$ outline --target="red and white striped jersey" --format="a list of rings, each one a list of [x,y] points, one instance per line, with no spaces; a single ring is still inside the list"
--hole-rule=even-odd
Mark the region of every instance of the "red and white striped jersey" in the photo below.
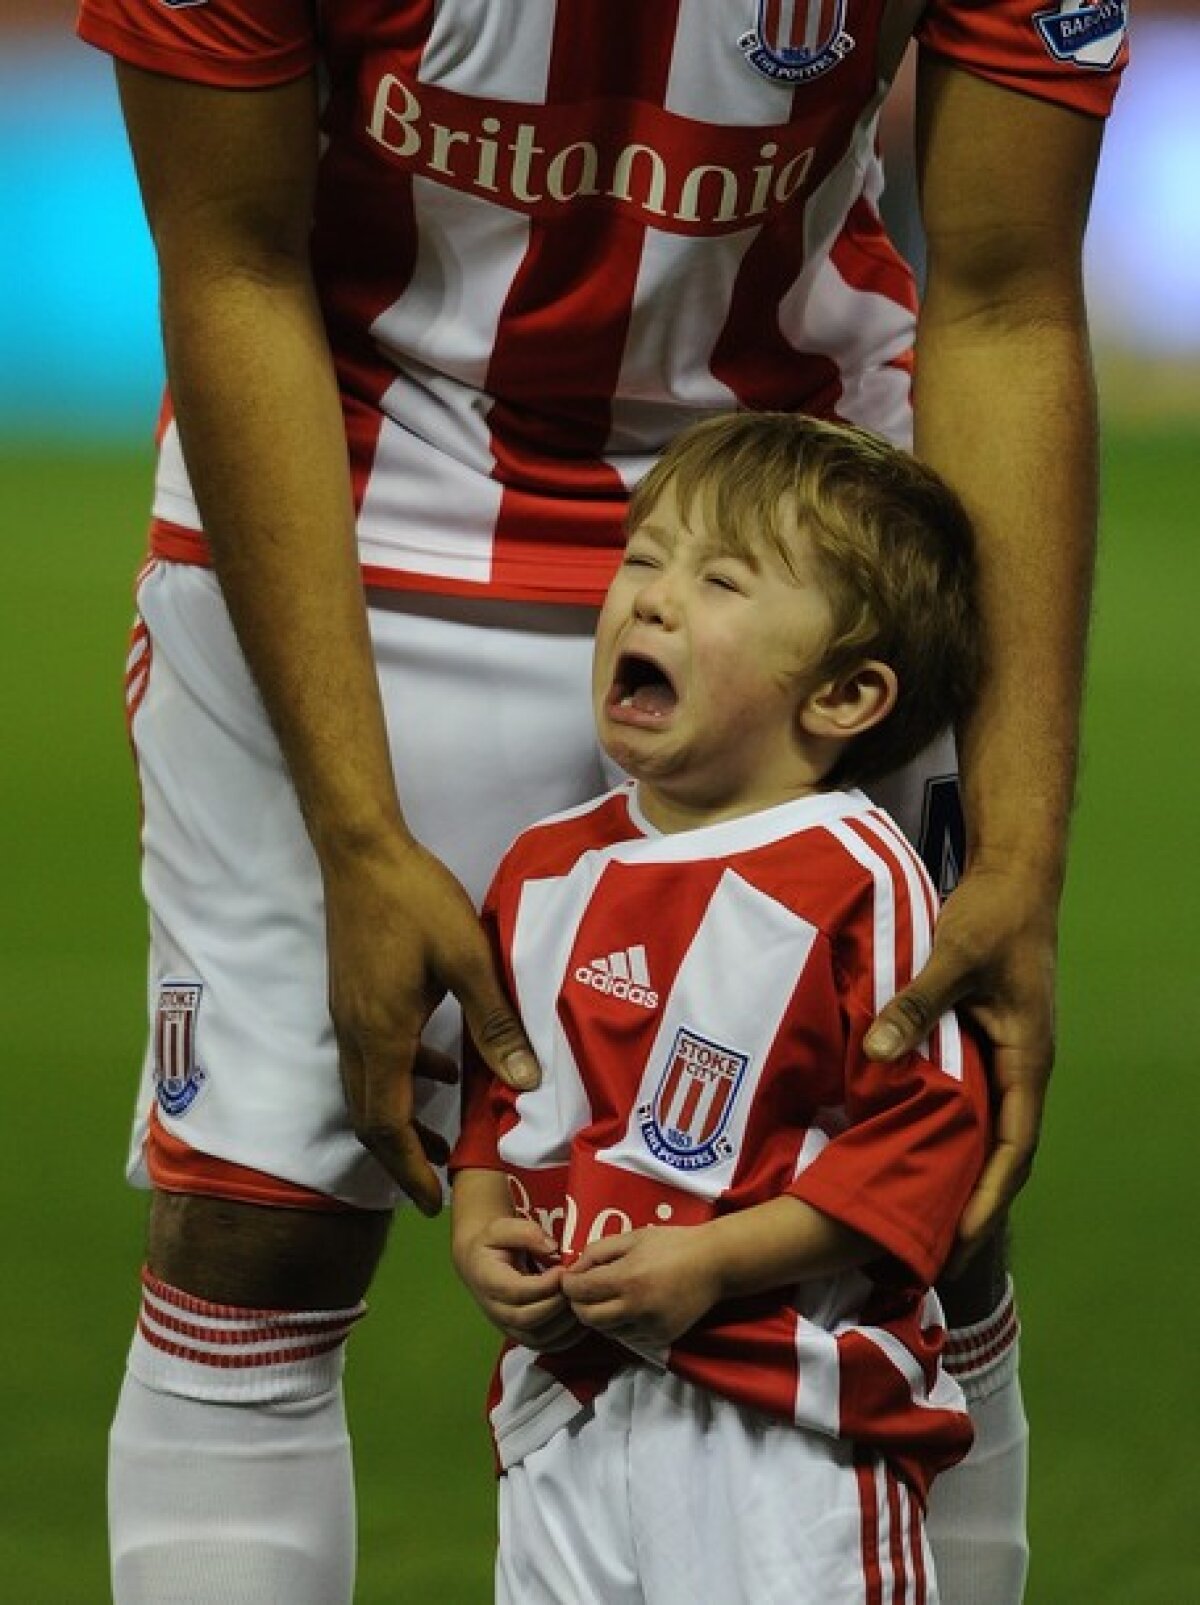
[[[929,1285],[940,1268],[986,1153],[987,1082],[977,1047],[949,1014],[919,1052],[900,1065],[876,1065],[862,1053],[862,1035],[881,1006],[914,974],[929,952],[936,900],[931,883],[900,829],[860,793],[828,793],[685,833],[661,836],[640,817],[632,784],[524,833],[499,868],[484,915],[545,1076],[539,1089],[517,1096],[472,1066],[455,1168],[504,1169],[516,1204],[555,1236],[566,1260],[597,1237],[655,1224],[688,1225],[791,1193],[876,1241],[881,1257],[869,1266],[720,1306],[655,1360],[691,1382],[809,1429],[881,1448],[918,1487],[967,1450],[971,1431],[959,1391],[940,1369],[941,1311]],[[500,1464],[513,1464],[551,1436],[628,1360],[628,1352],[593,1333],[567,1352],[540,1356],[518,1345],[503,1352],[494,1381],[489,1412]]]
[[[141,67],[217,86],[271,86],[319,67],[324,85],[323,146],[313,240],[315,272],[336,360],[349,439],[362,562],[370,582],[437,591],[593,603],[610,578],[628,491],[679,428],[714,410],[775,407],[857,422],[904,444],[908,434],[914,288],[880,221],[876,123],[881,103],[913,30],[932,50],[1001,84],[1098,115],[1108,111],[1124,47],[1082,39],[1082,21],[1048,31],[1038,0],[929,0],[507,0],[81,0],[82,37]],[[168,410],[155,497],[158,554],[203,562],[200,522]],[[1075,16],[1124,18],[1125,0],[1062,0]]]

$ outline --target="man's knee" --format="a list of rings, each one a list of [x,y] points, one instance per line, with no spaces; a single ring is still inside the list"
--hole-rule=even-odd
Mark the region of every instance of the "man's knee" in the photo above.
[[[300,1310],[345,1308],[362,1300],[384,1249],[391,1218],[389,1212],[352,1210],[319,1211],[268,1207],[197,1195],[160,1192],[155,1192],[151,1207],[147,1259],[149,1270],[163,1281],[198,1298],[236,1306]]]

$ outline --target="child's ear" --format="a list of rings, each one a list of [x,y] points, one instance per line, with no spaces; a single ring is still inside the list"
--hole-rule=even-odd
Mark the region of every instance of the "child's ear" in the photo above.
[[[808,697],[800,710],[801,727],[810,735],[831,739],[846,740],[859,736],[885,719],[895,707],[899,688],[895,671],[887,663],[869,659],[847,674],[819,685]]]

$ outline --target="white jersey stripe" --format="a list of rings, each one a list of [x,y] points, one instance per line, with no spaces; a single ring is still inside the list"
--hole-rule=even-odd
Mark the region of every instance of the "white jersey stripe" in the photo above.
[[[572,1131],[588,1124],[591,1103],[554,1003],[562,987],[576,921],[592,891],[590,876],[578,875],[573,885],[556,880],[531,881],[522,895],[513,942],[513,967],[517,982],[517,1006],[530,1034],[531,1045],[543,1072],[543,1084],[518,1098],[519,1122],[501,1137],[497,1151],[507,1163],[533,1169],[567,1162]],[[573,918],[563,918],[563,895],[568,895],[576,911]],[[555,918],[544,918],[543,908],[554,908]]]
[[[450,458],[430,451],[421,436],[388,420],[380,430],[372,471],[360,513],[360,550],[364,564],[382,569],[396,566],[396,544],[392,532],[399,528],[404,533],[404,566],[412,573],[486,584],[492,572],[492,535],[502,498],[502,488],[486,475],[463,476]],[[407,488],[418,480],[437,495],[423,498],[420,510],[409,506]],[[409,387],[410,412],[417,418],[425,410],[416,392]]]
[[[962,1408],[962,1395],[958,1386],[943,1370],[939,1369],[932,1391],[927,1385],[923,1368],[911,1351],[884,1329],[864,1324],[856,1328],[861,1336],[876,1346],[888,1359],[905,1380],[915,1406],[920,1409],[951,1410]]]
[[[559,0],[521,0],[519,5],[497,6],[493,0],[456,0],[456,4],[436,6],[433,23],[422,56],[420,78],[467,95],[478,93],[479,61],[488,61],[488,91],[493,98],[533,105],[544,103],[555,34],[561,8]]]
[[[707,1199],[716,1199],[730,1184],[744,1127],[767,1056],[818,934],[814,926],[730,871],[725,871],[710,901],[703,921],[679,968],[672,989],[662,1004],[660,1019],[625,1132],[616,1145],[597,1154],[602,1162],[661,1179]],[[720,1049],[734,1049],[745,1061],[745,1084],[733,1100],[726,1130],[731,1148],[729,1156],[693,1173],[674,1171],[653,1155],[640,1133],[638,1110],[652,1105],[670,1071],[680,1033],[692,1038],[710,1039]],[[747,952],[755,955],[756,985],[747,988],[742,971]],[[670,1114],[680,1113],[690,1092],[686,1084],[672,1103]],[[717,1091],[715,1083],[706,1088],[704,1107],[711,1107]],[[693,1114],[689,1129],[702,1130],[702,1122]]]
[[[874,910],[874,973],[873,1006],[877,1012],[893,997],[897,989],[896,965],[896,909],[892,873],[886,862],[864,842],[855,829],[840,821],[832,821],[826,827],[845,849],[872,877],[875,887]]]
[[[501,1387],[499,1400],[488,1415],[503,1467],[519,1463],[533,1449],[547,1442],[559,1427],[566,1425],[578,1415],[579,1403],[569,1389],[529,1362],[530,1351],[518,1347],[509,1349],[502,1357],[499,1367]]]
[[[836,1438],[840,1429],[840,1368],[837,1346],[828,1333],[802,1318],[797,1319],[795,1345],[797,1370],[795,1419],[807,1429],[815,1430]]]
[[[913,915],[913,964],[914,974],[925,963],[932,948],[934,920],[936,916],[937,895],[923,863],[908,839],[886,816],[876,811],[862,818],[862,827],[886,845],[899,860],[908,889]],[[957,1017],[951,1012],[940,1018],[929,1041],[921,1046],[931,1061],[960,1081],[963,1074],[963,1055],[961,1030]]]
[[[919,860],[908,843],[897,830],[886,825],[877,814],[866,814],[858,822],[858,827],[863,833],[873,837],[881,844],[889,858],[897,861],[906,887],[912,922],[912,968],[913,974],[926,961],[932,945],[932,920],[927,878]]]

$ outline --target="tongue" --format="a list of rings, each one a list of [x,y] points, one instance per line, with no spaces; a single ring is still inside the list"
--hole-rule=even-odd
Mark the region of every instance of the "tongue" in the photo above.
[[[671,687],[664,682],[653,682],[641,686],[633,693],[630,706],[644,714],[660,717],[669,712],[675,705],[677,699]]]

